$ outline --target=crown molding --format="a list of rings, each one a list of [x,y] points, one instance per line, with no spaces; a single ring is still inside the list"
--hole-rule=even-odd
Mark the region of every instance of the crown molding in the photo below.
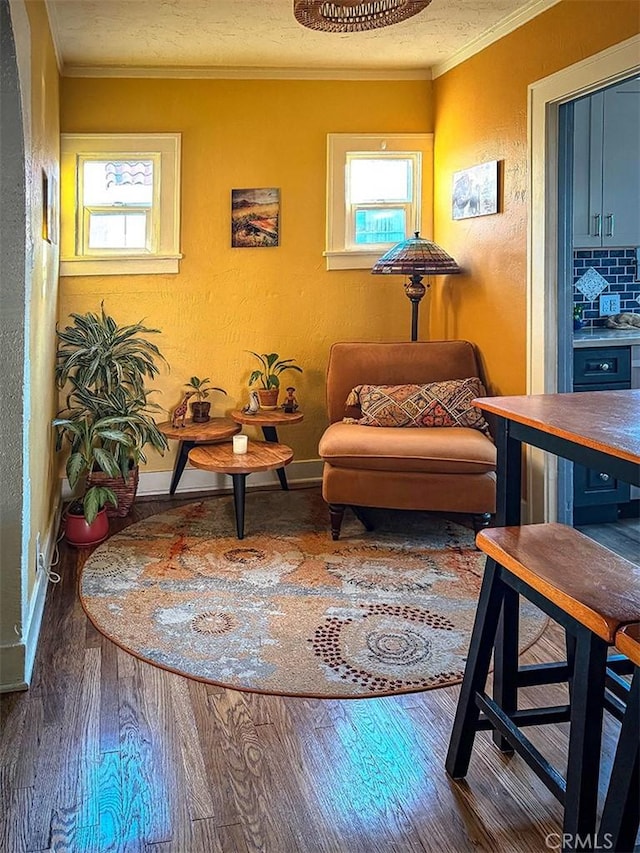
[[[496,25],[490,28],[455,53],[448,59],[434,65],[431,69],[433,79],[437,78],[483,50],[487,47],[525,24],[562,0],[534,0],[529,5],[504,18]]]
[[[48,0],[44,0],[44,4],[49,24],[49,28],[53,45],[56,62],[59,74],[62,75],[64,65],[62,55],[59,21],[56,10],[55,5]]]
[[[111,66],[65,65],[62,58],[59,24],[54,3],[49,0],[44,0],[59,72],[63,77],[178,79],[280,80],[393,81],[428,80],[435,79],[473,56],[555,5],[562,0],[533,0],[528,5],[505,18],[442,62],[434,64],[432,68],[410,69],[304,68],[205,66],[182,67],[178,66]]]
[[[63,66],[62,74],[66,77],[121,78],[229,79],[238,80],[262,79],[267,80],[332,80],[355,81],[384,81],[431,80],[431,69],[400,70],[396,69],[361,69],[333,68],[323,69],[289,68],[229,67],[183,67],[79,66]]]

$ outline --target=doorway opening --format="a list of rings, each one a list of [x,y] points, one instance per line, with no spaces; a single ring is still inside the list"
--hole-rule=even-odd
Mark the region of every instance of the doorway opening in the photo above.
[[[560,170],[567,167],[560,156],[562,138],[567,135],[567,122],[562,122],[561,105],[637,73],[640,69],[638,62],[640,35],[626,41],[530,85],[528,110],[530,183],[529,204],[527,305],[528,311],[527,352],[527,394],[554,393],[560,390],[557,366],[562,358],[565,363],[570,354],[563,351],[571,342],[559,340],[558,330],[560,325],[558,292],[562,282],[561,275],[567,275],[567,249],[560,250],[558,235],[565,235],[561,245],[566,246],[567,228],[571,225],[567,220],[566,206],[560,203]],[[526,448],[527,488],[523,517],[529,522],[562,520],[559,510],[558,461],[533,448]]]

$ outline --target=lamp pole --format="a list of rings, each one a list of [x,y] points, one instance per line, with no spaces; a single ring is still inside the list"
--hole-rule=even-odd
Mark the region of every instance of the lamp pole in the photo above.
[[[414,342],[418,340],[418,325],[419,305],[426,292],[426,288],[422,282],[422,275],[414,272],[405,284],[405,292],[411,303],[411,341]]]

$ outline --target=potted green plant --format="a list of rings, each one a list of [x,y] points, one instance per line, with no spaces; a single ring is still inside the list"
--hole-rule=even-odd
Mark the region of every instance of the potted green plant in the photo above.
[[[196,376],[192,376],[189,382],[184,386],[193,391],[196,400],[191,402],[190,406],[192,414],[192,419],[194,423],[204,423],[210,421],[210,415],[209,415],[211,403],[205,399],[211,391],[218,391],[226,395],[227,393],[224,389],[206,384],[210,382],[209,377],[201,379]]]
[[[115,453],[104,446],[108,441],[113,449],[131,448],[131,437],[118,427],[118,418],[113,417],[94,419],[90,412],[76,411],[75,415],[54,419],[53,424],[57,431],[56,449],[61,450],[66,441],[69,446],[69,454],[66,465],[67,478],[72,489],[76,489],[79,483],[83,484],[83,495],[72,500],[65,516],[65,536],[70,543],[77,546],[92,545],[104,540],[108,534],[109,524],[105,507],[108,503],[116,507],[119,501],[113,490],[102,484],[91,485],[87,480],[95,466],[116,478],[121,471]]]
[[[130,444],[119,444],[108,438],[102,439],[102,446],[114,456],[118,465],[118,471],[115,476],[96,466],[88,473],[89,484],[105,485],[115,491],[119,498],[117,508],[108,507],[107,514],[125,516],[130,511],[137,489],[139,477],[139,464],[148,461],[143,449],[149,444],[162,454],[167,446],[166,437],[159,431],[151,412],[162,412],[161,407],[149,400],[150,392],[143,390],[136,392],[120,385],[112,391],[100,394],[84,388],[76,388],[72,396],[77,408],[65,410],[66,414],[73,416],[88,410],[96,419],[113,418],[116,426],[130,438]]]
[[[160,333],[157,329],[148,328],[140,322],[122,326],[106,313],[102,303],[100,313],[72,314],[72,324],[57,332],[59,342],[56,365],[56,382],[59,389],[67,388],[66,407],[59,416],[75,421],[87,416],[92,422],[114,417],[113,425],[128,436],[129,443],[114,442],[109,436],[96,436],[97,445],[117,461],[118,471],[104,469],[97,458],[88,474],[90,482],[110,489],[118,496],[117,509],[109,505],[108,514],[127,515],[134,501],[137,488],[140,462],[145,462],[144,447],[149,444],[162,453],[167,447],[167,439],[157,428],[151,413],[161,408],[149,400],[150,391],[145,388],[145,382],[159,374],[157,363],[165,361],[157,346],[143,336]]]
[[[259,381],[261,385],[257,390],[260,401],[260,408],[267,410],[276,410],[280,383],[279,375],[288,370],[294,370],[301,373],[303,369],[294,363],[295,359],[281,359],[278,353],[260,354],[249,351],[260,363],[260,367],[252,372],[249,379],[249,386]]]
[[[573,309],[573,326],[574,330],[578,330],[582,328],[583,324],[583,304],[575,303]]]

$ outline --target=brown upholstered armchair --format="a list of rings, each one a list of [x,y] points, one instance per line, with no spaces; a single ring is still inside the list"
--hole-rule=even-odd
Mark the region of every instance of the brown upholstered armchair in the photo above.
[[[336,343],[331,348],[327,373],[327,399],[330,424],[320,440],[319,453],[324,462],[322,495],[329,505],[332,538],[338,540],[346,506],[351,506],[362,522],[367,525],[366,514],[360,511],[361,507],[428,510],[473,514],[476,528],[487,524],[491,513],[495,512],[495,481],[496,449],[490,438],[480,430],[463,426],[433,427],[375,427],[343,422],[346,401],[352,389],[361,384],[383,385],[421,384],[480,376],[474,345],[464,340],[402,343]]]

